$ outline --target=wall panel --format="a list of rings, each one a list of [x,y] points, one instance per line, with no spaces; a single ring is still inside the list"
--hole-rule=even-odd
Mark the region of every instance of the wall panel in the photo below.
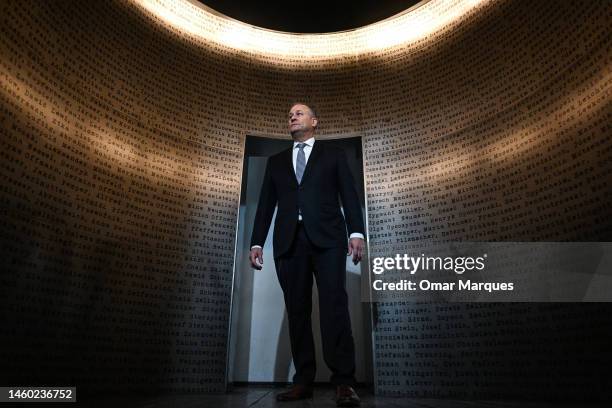
[[[236,222],[239,199],[243,141],[235,107],[240,105],[240,64],[231,58],[234,69],[226,69],[229,56],[197,48],[126,4],[102,2],[5,2],[1,7],[3,34],[0,41],[2,65],[2,277],[3,363],[2,378],[4,384],[76,384],[88,393],[113,387],[118,390],[147,390],[222,391],[225,387],[226,354]]]

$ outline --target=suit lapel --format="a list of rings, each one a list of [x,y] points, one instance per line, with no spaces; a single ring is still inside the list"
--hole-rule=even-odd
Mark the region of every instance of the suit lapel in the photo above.
[[[293,166],[293,147],[289,149],[288,149],[283,159],[283,168],[287,169],[288,175],[287,173],[288,178],[290,181],[294,186],[298,186],[297,179],[295,174],[295,170]]]
[[[315,142],[313,146],[312,151],[308,159],[302,178],[302,180],[301,184],[303,184],[308,177],[311,172],[312,174],[312,168],[318,157],[320,155],[323,148],[321,142],[320,141],[316,142]]]

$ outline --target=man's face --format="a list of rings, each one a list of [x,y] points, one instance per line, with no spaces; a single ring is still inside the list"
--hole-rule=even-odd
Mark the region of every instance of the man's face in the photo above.
[[[312,114],[312,112],[308,106],[299,104],[293,106],[289,112],[288,120],[289,130],[294,139],[298,138],[299,139],[306,137],[305,140],[314,134],[314,130],[317,124],[317,119]]]

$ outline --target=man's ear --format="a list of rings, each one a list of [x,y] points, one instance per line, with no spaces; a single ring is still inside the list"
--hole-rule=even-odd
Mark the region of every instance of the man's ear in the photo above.
[[[313,127],[316,127],[318,124],[318,120],[316,118],[312,118],[312,123]]]

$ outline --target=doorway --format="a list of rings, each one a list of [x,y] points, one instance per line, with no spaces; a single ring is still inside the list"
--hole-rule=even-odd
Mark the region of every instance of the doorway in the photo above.
[[[282,292],[277,279],[272,254],[272,233],[273,219],[264,248],[264,268],[259,271],[253,270],[248,260],[250,241],[259,194],[268,157],[291,147],[294,142],[290,140],[253,136],[246,137],[238,226],[228,365],[228,383],[253,384],[271,383],[278,384],[290,383],[294,373],[289,342],[288,327]],[[361,277],[367,280],[367,255],[357,266],[347,261],[347,291],[349,295],[349,306],[356,351],[356,378],[359,383],[372,384],[371,312],[369,303],[361,302]],[[365,217],[364,197],[362,142],[360,136],[330,140],[317,139],[317,143],[332,144],[345,150],[348,163],[354,178]],[[319,325],[319,315],[316,285],[314,283],[312,321],[317,359],[317,369],[316,382],[329,382],[330,373],[323,360]]]

